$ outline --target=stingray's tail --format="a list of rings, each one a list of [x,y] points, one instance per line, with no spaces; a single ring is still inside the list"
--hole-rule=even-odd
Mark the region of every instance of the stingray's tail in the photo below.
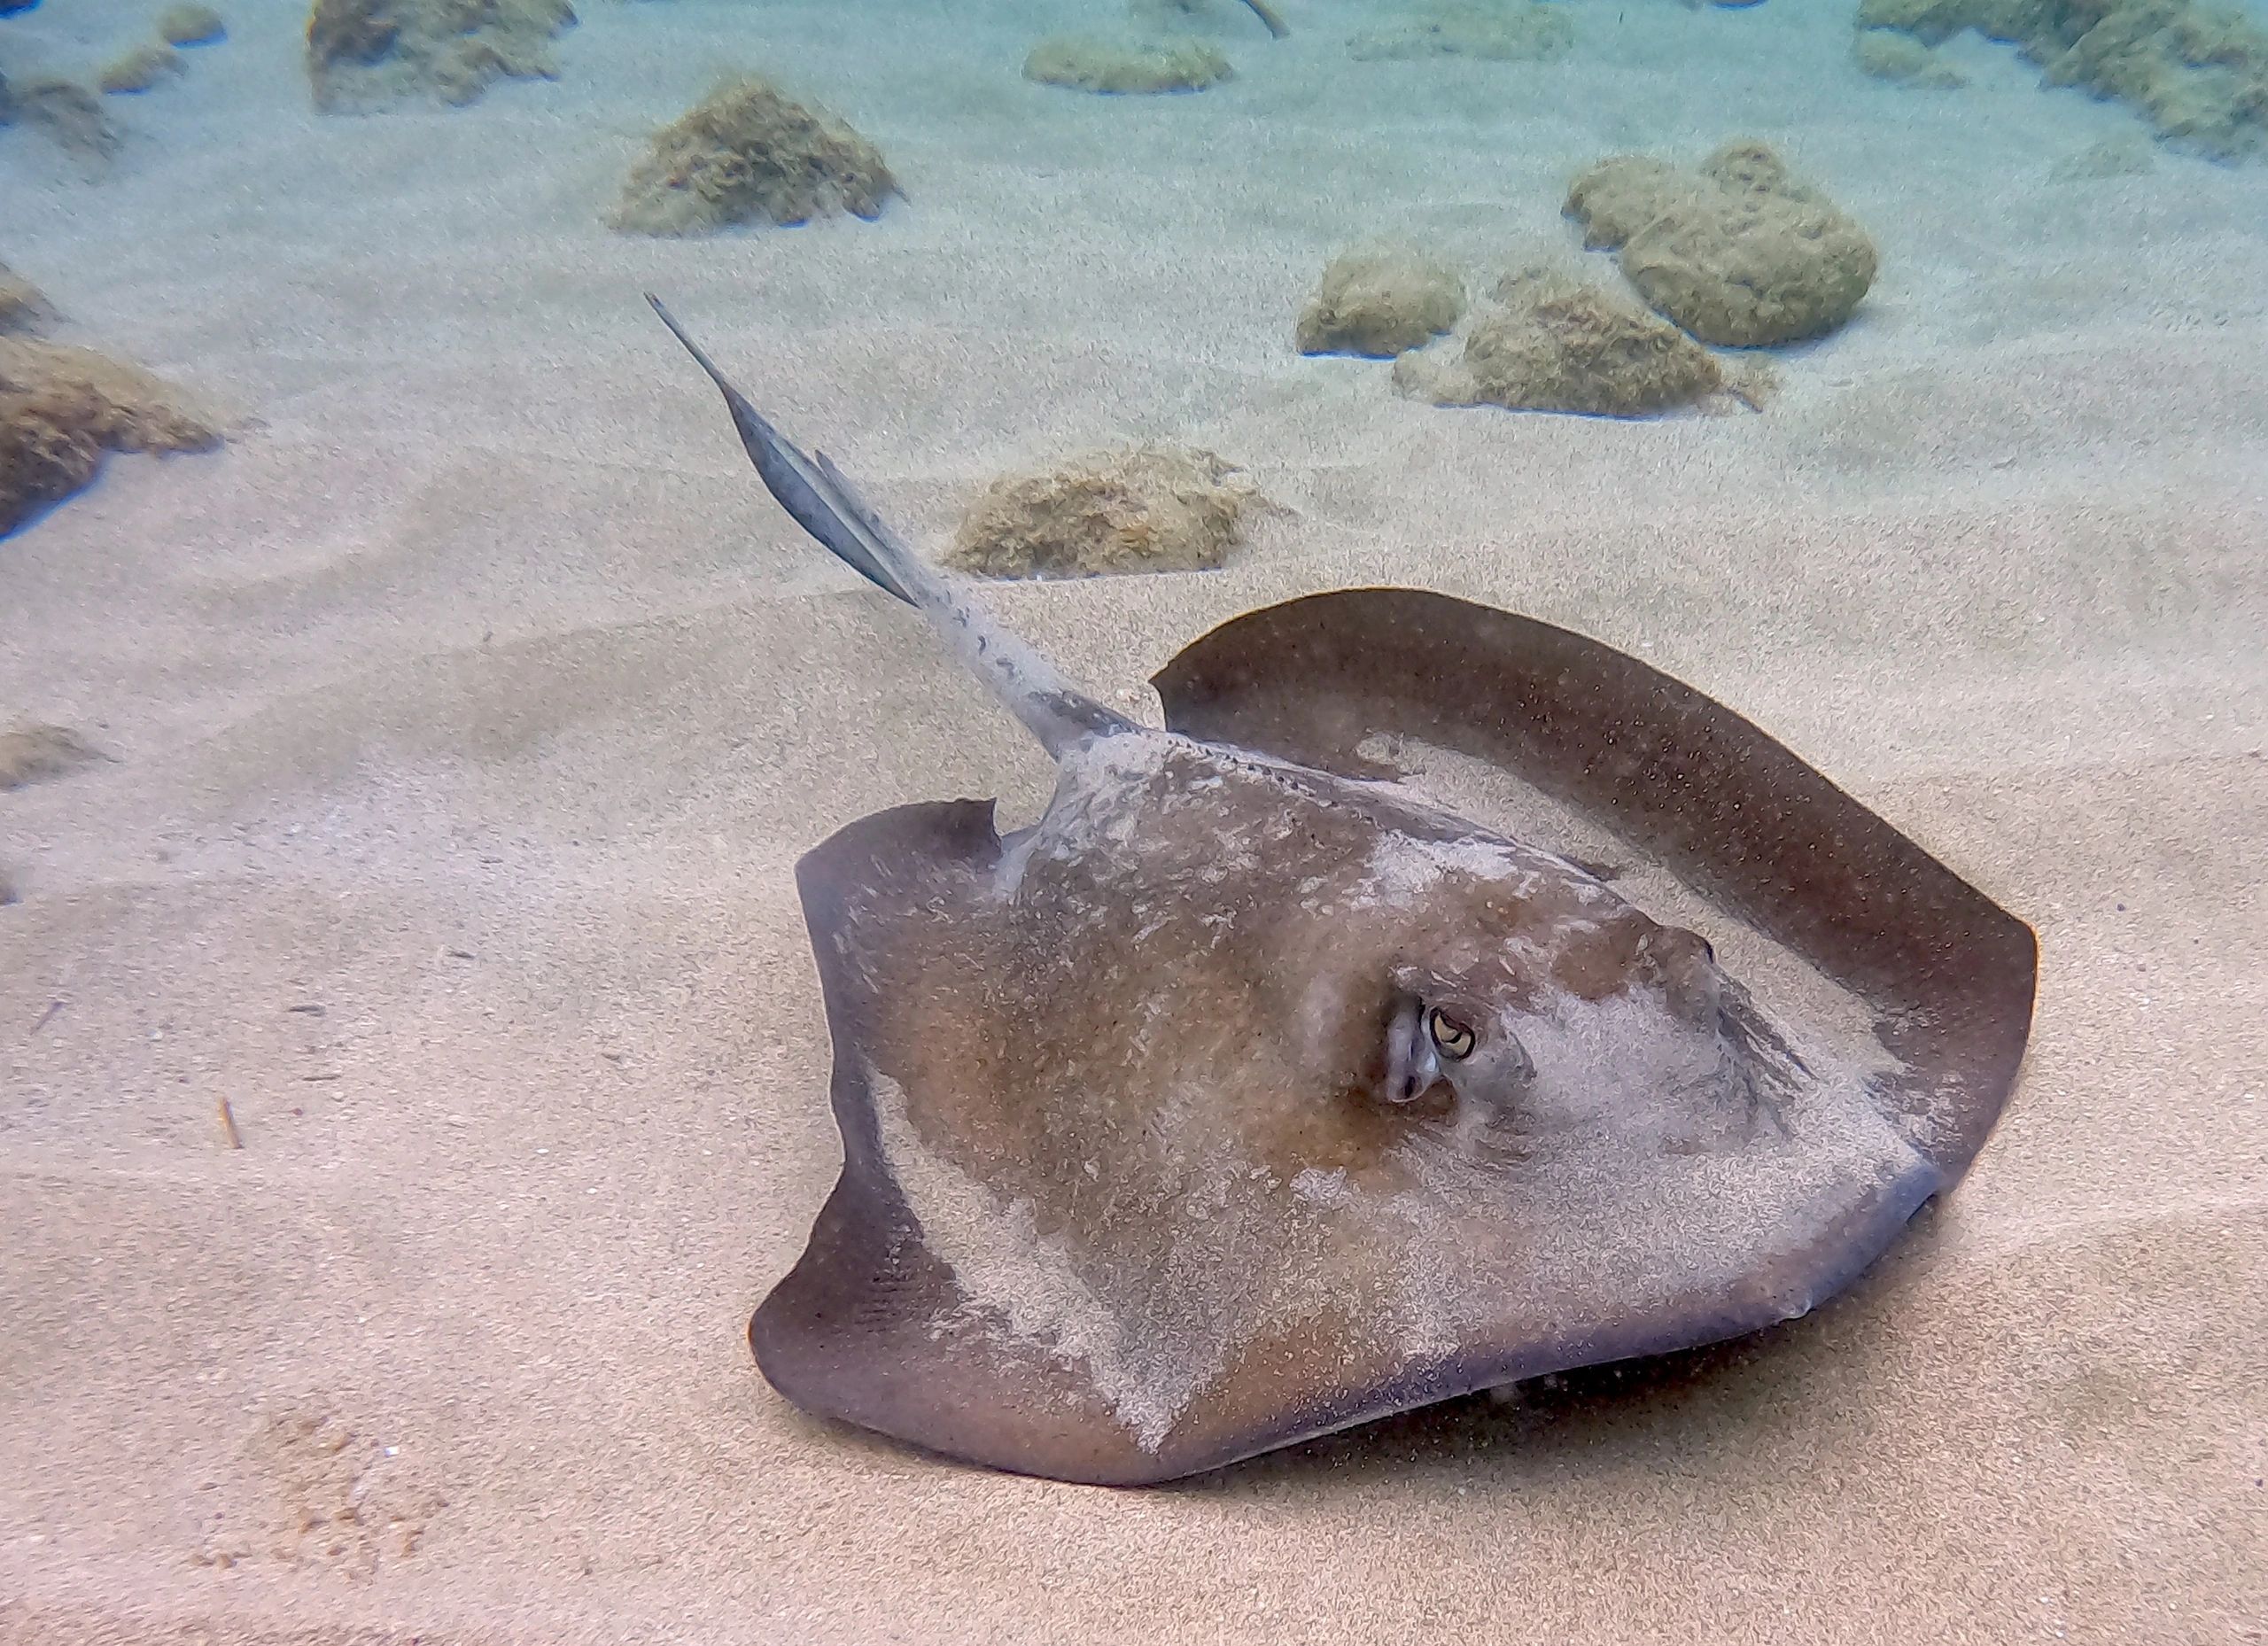
[[[909,604],[920,604],[893,566],[913,558],[861,501],[823,455],[810,459],[775,430],[723,374],[653,293],[645,296],[659,318],[721,392],[746,450],[769,490],[791,516],[827,549],[881,588]]]
[[[1132,723],[1068,686],[1048,662],[991,617],[964,584],[922,559],[889,529],[822,453],[807,455],[763,418],[651,292],[646,298],[661,320],[722,392],[747,453],[774,499],[810,535],[878,587],[921,610],[953,648],[1055,756],[1084,739],[1135,729]]]

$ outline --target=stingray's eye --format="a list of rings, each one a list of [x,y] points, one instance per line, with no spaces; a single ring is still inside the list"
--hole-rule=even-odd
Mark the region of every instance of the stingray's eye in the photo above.
[[[1452,1060],[1460,1060],[1470,1056],[1475,1048],[1476,1036],[1472,1029],[1437,1007],[1428,1013],[1427,1026],[1429,1036],[1441,1055]]]

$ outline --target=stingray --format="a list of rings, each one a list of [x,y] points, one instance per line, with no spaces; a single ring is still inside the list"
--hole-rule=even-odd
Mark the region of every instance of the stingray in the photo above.
[[[915,609],[1057,763],[1053,796],[1036,823],[1002,835],[989,800],[905,804],[853,821],[803,856],[796,871],[829,1027],[843,1169],[800,1258],[755,1311],[748,1334],[761,1371],[792,1404],[940,1454],[1037,1476],[1117,1485],[1164,1481],[1417,1406],[1559,1370],[1702,1346],[1802,1315],[1849,1283],[1969,1166],[2009,1094],[2028,1036],[2037,962],[2032,932],[1744,718],[1634,658],[1567,630],[1429,591],[1363,587],[1300,598],[1235,618],[1188,646],[1155,679],[1165,726],[1142,726],[1084,694],[887,527],[833,464],[783,439],[656,301],[654,307],[719,389],[765,485],[805,531],[880,588]]]

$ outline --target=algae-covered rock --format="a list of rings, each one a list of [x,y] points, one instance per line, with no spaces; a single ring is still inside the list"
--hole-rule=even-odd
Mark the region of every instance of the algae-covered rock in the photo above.
[[[1376,358],[1392,358],[1454,328],[1466,302],[1463,283],[1455,271],[1435,260],[1405,248],[1375,247],[1343,252],[1326,267],[1319,288],[1298,317],[1295,343],[1301,353],[1346,353]]]
[[[130,94],[144,92],[183,72],[181,54],[164,44],[147,43],[131,49],[108,65],[98,76],[99,89],[109,94]]]
[[[1745,142],[1727,145],[1689,174],[1641,157],[1621,157],[1601,163],[1575,181],[1565,209],[1582,225],[1587,247],[1614,249],[1625,276],[1653,307],[1704,342],[1742,346],[1783,344],[1820,336],[1845,322],[1862,299],[1877,269],[1876,252],[1864,230],[1788,170],[1765,144]]]
[[[1495,305],[1477,314],[1459,352],[1448,348],[1404,354],[1394,365],[1394,382],[1401,392],[1443,406],[1492,404],[1507,408],[1634,417],[1694,404],[1726,388],[1725,372],[1717,357],[1678,330],[1627,299],[1547,267],[1509,274],[1494,291]]]
[[[4,264],[0,264],[0,333],[28,329],[44,318],[50,311],[43,295],[34,284]]]
[[[656,133],[649,153],[633,166],[608,222],[620,231],[662,236],[691,235],[750,221],[790,226],[844,212],[867,220],[878,216],[897,184],[876,147],[834,115],[792,101],[762,78],[744,76],[724,82],[685,115]]]
[[[578,19],[569,0],[315,0],[307,24],[306,59],[316,107],[325,112],[364,111],[432,97],[454,105],[470,104],[498,77],[555,78],[557,73],[549,43]]]
[[[53,780],[111,758],[68,727],[43,723],[21,724],[0,734],[0,791],[12,790],[38,782]]]
[[[1969,26],[1982,9],[1977,0],[1862,0],[1855,22],[1860,30],[1879,28],[1902,31],[1931,46],[1940,44]]]
[[[1024,77],[1037,82],[1100,94],[1117,95],[1161,94],[1200,90],[1232,77],[1232,66],[1218,50],[1204,41],[1190,38],[1146,44],[1127,43],[1082,35],[1056,35],[1042,40],[1029,53],[1022,70]]]
[[[101,171],[114,159],[121,144],[120,134],[103,110],[97,94],[81,83],[57,77],[41,77],[15,82],[10,89],[12,118],[45,133],[57,145],[93,171]]]
[[[1137,571],[1180,571],[1217,568],[1240,537],[1244,517],[1264,504],[1244,472],[1211,452],[1153,442],[1129,449],[1083,454],[1049,470],[1003,477],[990,486],[968,513],[945,559],[948,564],[982,576],[1008,578],[1060,578]]]
[[[1573,184],[1564,211],[1579,223],[1587,250],[1611,250],[1622,245],[1654,220],[1669,203],[1691,185],[1683,173],[1667,163],[1647,156],[1624,155],[1600,161],[1583,172]]]
[[[2169,142],[2219,159],[2235,159],[2268,145],[2268,27],[2240,9],[2188,0],[1862,0],[1858,21],[1863,29],[1897,29],[1932,45],[1971,27],[1988,38],[2015,43],[2042,68],[2047,84],[2078,87],[2132,105]]]
[[[1456,56],[1500,61],[1542,60],[1558,55],[1571,46],[1574,34],[1565,7],[1558,4],[1538,4],[1534,0],[1436,0],[1396,20],[1355,34],[1348,42],[1349,55],[1360,60],[1394,60],[1440,56]]]
[[[1955,89],[1967,85],[1967,77],[1913,35],[1885,28],[1861,28],[1854,35],[1853,57],[1861,71],[1874,78],[1922,89]]]
[[[2050,180],[2058,182],[2100,181],[2147,174],[2155,169],[2157,161],[2140,134],[2129,137],[2106,138],[2055,161],[2050,167]]]
[[[2258,151],[2268,140],[2268,29],[2240,12],[2171,0],[2114,0],[2109,5],[2058,5],[2062,27],[2027,38],[2024,50],[2041,62],[2047,84],[2080,87],[2136,106],[2163,138],[2216,159],[2232,159]]]
[[[149,373],[93,351],[15,338],[0,338],[0,535],[12,530],[37,510],[81,489],[94,477],[106,452],[160,453],[209,449],[221,438],[215,422],[172,386]]]
[[[226,37],[226,25],[220,13],[208,5],[190,3],[170,5],[159,14],[157,23],[158,35],[165,43],[178,47],[214,43]]]
[[[1703,176],[1728,189],[1766,193],[1805,206],[1827,206],[1830,204],[1825,193],[1791,171],[1779,154],[1767,144],[1753,139],[1740,139],[1723,144],[1697,167]]]

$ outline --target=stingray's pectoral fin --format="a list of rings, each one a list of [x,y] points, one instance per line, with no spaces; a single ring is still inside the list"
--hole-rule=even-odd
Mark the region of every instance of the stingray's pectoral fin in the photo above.
[[[967,959],[950,943],[935,950],[940,910],[967,914],[969,900],[987,898],[1002,849],[989,801],[907,804],[853,821],[805,855],[796,868],[834,1048],[833,1106],[843,1144],[843,1170],[797,1263],[753,1314],[748,1339],[765,1377],[796,1407],[949,1455],[1013,1470],[1103,1483],[1158,1479],[1171,1469],[1138,1446],[1080,1363],[1013,1331],[997,1309],[975,1304],[909,1202],[900,1156],[885,1140],[885,1108],[902,1132],[912,1097],[877,1067],[890,1048],[927,1044],[905,1017],[967,990]],[[950,1060],[943,1068],[896,1065],[917,1095],[954,1077]]]
[[[1133,1484],[1174,1472],[1136,1445],[1079,1367],[1018,1338],[991,1312],[971,1307],[949,1264],[930,1249],[883,1160],[869,1152],[847,1150],[843,1173],[816,1221],[802,1258],[756,1310],[749,1324],[749,1342],[765,1378],[796,1407],[944,1455],[1014,1471],[1101,1484]],[[855,1109],[873,1099],[838,1074],[837,1099]]]

